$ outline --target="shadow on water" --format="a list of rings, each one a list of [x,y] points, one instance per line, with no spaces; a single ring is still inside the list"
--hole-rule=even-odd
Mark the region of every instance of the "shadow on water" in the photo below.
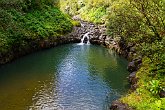
[[[0,69],[0,108],[4,110],[21,110],[25,109],[34,110],[94,110],[107,110],[111,102],[127,92],[128,88],[128,83],[126,77],[128,76],[128,72],[126,70],[127,61],[124,58],[120,57],[110,50],[99,46],[93,45],[87,45],[67,44],[50,49],[34,53],[27,56],[21,58],[9,64],[4,65]]]

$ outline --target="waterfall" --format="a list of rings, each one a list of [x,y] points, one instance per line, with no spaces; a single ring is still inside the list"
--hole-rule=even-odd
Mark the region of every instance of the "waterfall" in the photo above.
[[[87,38],[87,40],[86,44],[89,45],[90,45],[90,41],[88,40],[90,40],[89,35],[90,32],[88,32],[85,34],[84,35],[81,40],[81,43],[77,44],[80,45],[84,45],[85,43],[84,44],[85,40],[84,42],[85,38]]]

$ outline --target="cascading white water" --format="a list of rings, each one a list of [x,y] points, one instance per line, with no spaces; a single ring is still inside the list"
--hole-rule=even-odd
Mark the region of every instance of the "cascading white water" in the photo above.
[[[77,44],[80,45],[84,45],[85,43],[84,42],[85,38],[87,38],[87,43],[85,44],[89,45],[90,45],[90,41],[88,40],[90,40],[89,35],[90,32],[86,32],[88,33],[84,34],[83,38],[81,39],[81,43]]]

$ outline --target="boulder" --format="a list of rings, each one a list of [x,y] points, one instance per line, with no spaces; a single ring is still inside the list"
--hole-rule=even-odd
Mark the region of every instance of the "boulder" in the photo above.
[[[127,69],[130,73],[131,72],[137,71],[140,67],[142,63],[142,59],[140,58],[136,59],[132,60],[134,61],[129,62],[128,67],[127,65]]]
[[[131,84],[131,89],[133,90],[137,90],[135,89],[139,86],[137,84],[138,78],[136,78],[136,72],[132,72],[132,74],[131,72],[128,78],[128,79]]]
[[[133,72],[137,70],[137,66],[135,65],[135,61],[132,61],[131,63],[130,61],[127,67],[127,69],[129,72]]]
[[[161,98],[165,98],[165,90],[161,90],[159,94],[159,95]]]
[[[129,78],[129,82],[134,84],[134,83],[136,80],[136,72],[132,72],[131,74],[130,72]]]
[[[134,110],[131,108],[126,104],[119,102],[121,101],[115,100],[117,101],[113,101],[111,105],[110,110]]]

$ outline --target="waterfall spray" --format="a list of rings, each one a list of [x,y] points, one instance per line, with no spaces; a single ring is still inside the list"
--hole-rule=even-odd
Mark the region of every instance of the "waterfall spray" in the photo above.
[[[90,41],[88,40],[90,40],[89,35],[90,32],[88,32],[85,34],[84,35],[81,40],[81,43],[77,44],[80,45],[84,45],[85,43],[84,42],[85,38],[87,38],[87,43],[85,44],[89,45],[90,45]]]

